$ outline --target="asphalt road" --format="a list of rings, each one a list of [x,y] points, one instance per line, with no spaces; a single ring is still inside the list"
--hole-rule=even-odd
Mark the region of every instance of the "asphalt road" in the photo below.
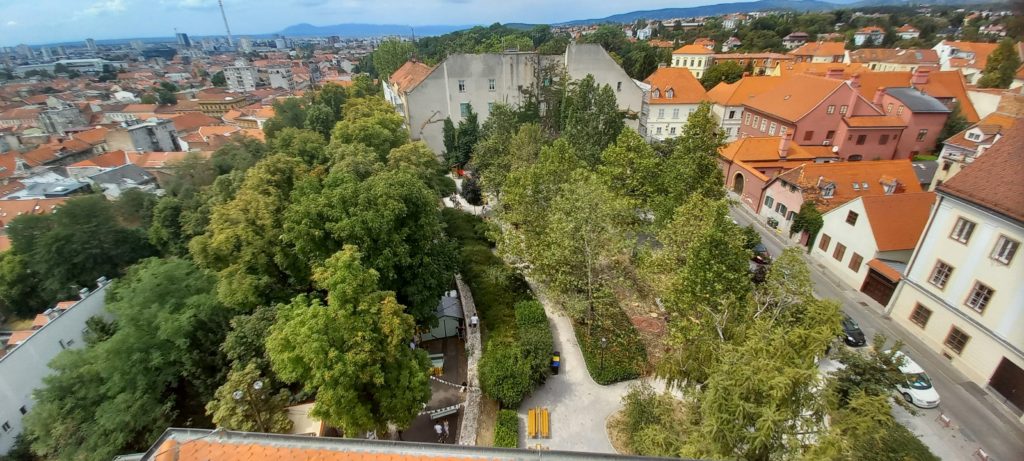
[[[943,447],[953,447],[946,453],[937,453],[945,459],[970,459],[976,448],[982,448],[994,461],[1024,461],[1024,425],[1001,404],[998,395],[994,396],[969,380],[954,368],[942,357],[900,326],[882,316],[883,307],[858,291],[844,285],[833,277],[823,268],[808,260],[815,293],[818,297],[837,300],[841,303],[843,311],[859,323],[869,340],[876,332],[884,334],[891,342],[897,338],[904,342],[903,350],[928,372],[941,399],[940,408],[918,411],[919,423],[938,427],[937,417],[942,414],[950,418],[954,427],[935,431],[939,436],[951,439],[943,442]],[[753,224],[762,237],[762,241],[774,258],[780,255],[785,247],[782,238],[754,220],[754,216],[740,204],[729,211],[736,223],[744,226]]]

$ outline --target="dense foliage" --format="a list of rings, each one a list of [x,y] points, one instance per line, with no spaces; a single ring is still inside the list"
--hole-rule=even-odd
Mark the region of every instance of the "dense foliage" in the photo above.
[[[518,447],[519,421],[516,411],[505,409],[498,412],[497,421],[495,428],[495,432],[494,447],[514,448]]]

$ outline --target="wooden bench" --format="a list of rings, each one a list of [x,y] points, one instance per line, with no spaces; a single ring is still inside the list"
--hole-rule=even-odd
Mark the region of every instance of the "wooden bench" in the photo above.
[[[541,437],[546,438],[550,438],[550,413],[547,408],[537,407],[528,410],[527,427],[527,433],[529,438],[536,438]]]
[[[528,410],[527,427],[527,433],[529,438],[536,438],[537,434],[537,412],[536,408],[532,408]]]
[[[542,408],[539,413],[540,436],[544,438],[550,438],[550,419],[549,410],[546,408]]]

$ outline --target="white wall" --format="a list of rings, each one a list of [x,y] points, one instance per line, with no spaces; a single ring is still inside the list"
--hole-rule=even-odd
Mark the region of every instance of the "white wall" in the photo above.
[[[822,215],[824,223],[810,254],[847,285],[856,290],[860,290],[868,270],[867,264],[877,254],[877,247],[870,224],[861,199],[856,198]],[[850,270],[849,264],[855,253],[860,255],[863,260],[857,271]],[[838,244],[842,244],[847,247],[842,259],[837,261],[832,255]],[[846,222],[849,211],[857,212],[858,216],[855,224],[851,225]],[[825,234],[831,238],[828,246],[824,251],[819,247]]]
[[[698,104],[651,104],[647,124],[648,133],[652,139],[661,140],[677,137],[682,135],[682,130],[691,114],[697,109]]]
[[[8,432],[0,431],[0,454],[6,454],[11,447],[17,434],[23,430],[21,407],[30,411],[34,404],[32,394],[34,390],[42,387],[43,378],[50,374],[51,370],[48,366],[52,359],[65,348],[80,348],[84,346],[83,333],[86,321],[93,316],[110,317],[105,310],[105,291],[110,282],[107,282],[71,308],[38,330],[31,336],[0,359],[0,425],[6,422],[12,426]]]

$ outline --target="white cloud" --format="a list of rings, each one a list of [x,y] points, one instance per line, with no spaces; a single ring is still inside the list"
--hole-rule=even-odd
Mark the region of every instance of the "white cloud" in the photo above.
[[[106,13],[121,12],[126,10],[126,0],[100,0],[80,12],[80,15],[89,16],[97,16]]]
[[[13,27],[19,24],[17,22],[13,20],[8,20],[5,25],[8,27]]]

